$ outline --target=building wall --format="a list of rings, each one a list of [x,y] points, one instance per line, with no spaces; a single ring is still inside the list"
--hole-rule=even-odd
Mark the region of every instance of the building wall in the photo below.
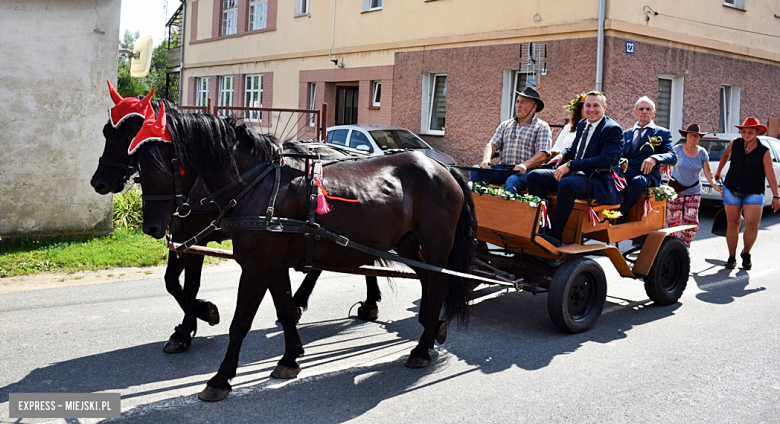
[[[111,105],[105,80],[116,82],[120,10],[120,2],[112,0],[8,0],[0,3],[0,51],[4,52],[0,65],[0,113],[3,122],[0,140],[0,235],[7,236],[66,234],[105,234],[112,230],[112,197],[97,195],[89,183],[104,143],[102,130],[107,121],[106,109]]]

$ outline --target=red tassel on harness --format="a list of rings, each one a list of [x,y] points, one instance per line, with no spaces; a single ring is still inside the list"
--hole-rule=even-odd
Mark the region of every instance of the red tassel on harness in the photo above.
[[[318,188],[316,213],[322,215],[330,212],[331,210],[329,205],[325,197],[322,192],[322,188]],[[317,182],[317,183],[319,187],[319,182]]]

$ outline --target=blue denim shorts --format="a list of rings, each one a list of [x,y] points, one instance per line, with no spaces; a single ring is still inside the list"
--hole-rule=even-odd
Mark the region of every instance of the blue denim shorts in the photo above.
[[[723,186],[724,193],[723,194],[723,200],[724,204],[734,205],[738,206],[749,205],[758,205],[763,207],[764,203],[764,194],[748,194],[743,197],[739,197],[734,195],[726,186]]]

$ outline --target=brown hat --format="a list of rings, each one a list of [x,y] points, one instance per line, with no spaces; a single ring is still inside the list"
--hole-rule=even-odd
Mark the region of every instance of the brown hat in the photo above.
[[[765,134],[767,131],[767,127],[761,124],[757,118],[749,117],[745,119],[742,125],[736,125],[734,126],[741,129],[744,128],[753,128],[758,130],[758,134],[761,135]]]
[[[535,100],[537,104],[536,113],[541,112],[544,108],[544,103],[540,97],[537,91],[530,87],[526,87],[521,91],[516,91],[516,94],[525,97]]]
[[[680,134],[685,137],[688,133],[697,133],[702,136],[708,133],[700,131],[700,128],[698,124],[692,123],[687,126],[683,131],[683,129],[679,130]]]

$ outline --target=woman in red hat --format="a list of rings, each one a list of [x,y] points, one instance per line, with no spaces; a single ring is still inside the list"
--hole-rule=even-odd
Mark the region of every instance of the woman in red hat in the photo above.
[[[701,185],[699,176],[702,171],[713,188],[722,194],[722,190],[714,183],[709,163],[709,156],[707,150],[698,145],[699,139],[707,132],[701,132],[698,124],[693,123],[688,125],[686,129],[679,130],[680,134],[686,138],[686,142],[676,145],[673,149],[678,159],[672,171],[672,177],[669,184],[678,194],[676,198],[667,202],[667,227],[682,225],[696,225],[696,228],[675,233],[689,247],[698,229],[699,223],[698,217],[701,199]]]
[[[765,188],[765,182],[768,180],[773,195],[772,208],[775,213],[780,207],[780,197],[769,151],[759,140],[757,136],[765,134],[767,129],[757,118],[749,117],[739,126],[741,137],[732,140],[724,151],[714,178],[720,181],[720,175],[726,163],[730,158],[730,167],[724,181],[723,199],[727,220],[727,230],[726,235],[729,254],[725,267],[733,270],[736,266],[736,251],[742,214],[745,219],[745,229],[743,237],[742,267],[747,270],[752,268],[750,251],[756,240],[763,209]]]

